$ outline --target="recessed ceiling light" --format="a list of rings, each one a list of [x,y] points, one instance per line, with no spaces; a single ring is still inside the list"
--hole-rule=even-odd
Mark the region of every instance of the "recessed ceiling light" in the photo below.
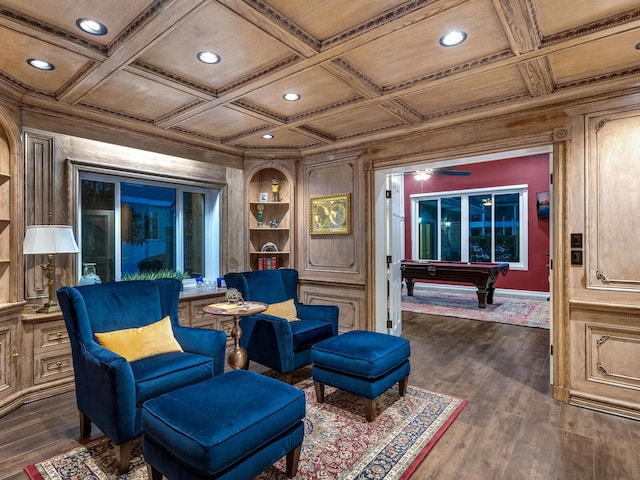
[[[107,27],[103,24],[94,20],[86,18],[81,18],[76,20],[76,24],[78,28],[87,33],[92,35],[101,36],[105,35],[108,31]]]
[[[283,98],[288,101],[296,101],[300,100],[301,96],[297,93],[292,92],[288,92],[283,95]]]
[[[262,135],[262,138],[265,139],[273,139],[274,137],[274,135],[272,134],[266,134]]]
[[[465,41],[467,37],[466,33],[462,31],[452,31],[440,37],[439,44],[446,47],[459,45]]]
[[[197,56],[198,60],[204,63],[209,64],[216,64],[220,62],[221,61],[221,57],[217,54],[213,52],[209,51],[202,51],[197,54]]]
[[[55,66],[51,63],[47,61],[39,59],[31,58],[27,60],[28,64],[33,67],[40,70],[54,70]]]

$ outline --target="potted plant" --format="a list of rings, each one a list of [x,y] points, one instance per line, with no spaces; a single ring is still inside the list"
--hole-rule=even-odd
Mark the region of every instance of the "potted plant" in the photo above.
[[[232,288],[228,288],[225,294],[226,298],[229,303],[240,303],[243,301],[242,296],[239,291],[235,288],[231,287]]]
[[[154,271],[137,271],[133,273],[126,273],[122,274],[121,279],[122,281],[145,280],[155,280],[161,278],[174,278],[180,281],[190,278],[190,274],[187,271],[183,272],[179,270],[169,269],[162,269]]]

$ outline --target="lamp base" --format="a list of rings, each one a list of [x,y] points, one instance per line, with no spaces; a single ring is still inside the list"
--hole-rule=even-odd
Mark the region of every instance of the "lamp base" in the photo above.
[[[47,302],[45,305],[36,311],[38,313],[53,313],[58,312],[60,311],[60,307],[58,303]]]

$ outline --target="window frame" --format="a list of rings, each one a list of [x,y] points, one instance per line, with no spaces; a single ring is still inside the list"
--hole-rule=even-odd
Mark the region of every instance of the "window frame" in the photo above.
[[[412,224],[411,232],[412,252],[412,258],[418,258],[419,250],[419,242],[417,226],[419,215],[419,201],[436,200],[438,207],[437,215],[439,225],[441,221],[441,198],[461,197],[461,249],[461,261],[469,262],[469,196],[486,195],[519,194],[519,215],[520,219],[519,240],[519,248],[520,262],[508,262],[511,270],[528,270],[528,225],[529,221],[528,208],[528,184],[515,185],[434,192],[414,194],[410,195],[410,212]],[[496,227],[495,210],[495,202],[492,202],[492,236],[491,261],[495,262],[495,233]],[[438,260],[440,260],[442,243],[441,228],[437,228],[438,250]]]
[[[204,263],[205,275],[210,279],[219,277],[221,265],[221,221],[220,214],[221,188],[204,182],[164,177],[160,178],[148,175],[114,171],[109,169],[95,168],[83,168],[74,164],[76,183],[74,203],[76,208],[78,246],[82,252],[82,232],[81,185],[83,180],[115,183],[114,229],[114,269],[115,281],[121,281],[121,242],[117,242],[121,237],[121,182],[133,183],[173,189],[176,193],[176,232],[182,232],[182,236],[176,233],[175,243],[176,249],[176,269],[184,272],[184,227],[183,206],[184,192],[205,194],[205,259]],[[77,278],[82,277],[82,262],[78,261]]]

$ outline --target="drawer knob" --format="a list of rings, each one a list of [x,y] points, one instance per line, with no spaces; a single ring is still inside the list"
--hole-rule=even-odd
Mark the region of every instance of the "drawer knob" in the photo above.
[[[62,365],[62,362],[60,361],[57,362],[57,366],[59,369]]]

